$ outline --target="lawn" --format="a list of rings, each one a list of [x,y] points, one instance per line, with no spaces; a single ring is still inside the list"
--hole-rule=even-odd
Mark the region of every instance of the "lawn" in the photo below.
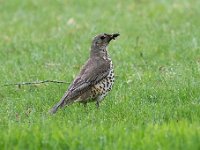
[[[123,0],[119,1],[109,0],[84,0],[50,0],[46,1],[34,0],[0,0],[0,119],[0,149],[36,149],[81,149],[94,150],[128,149],[153,150],[177,149],[200,150],[200,18],[200,0]],[[86,109],[81,104],[77,103],[65,108],[54,115],[49,115],[48,111],[62,96],[69,84],[61,84],[51,83],[35,85],[16,86],[12,85],[8,86],[2,85],[23,82],[28,82],[48,80],[53,80],[71,82],[89,56],[89,50],[92,38],[96,35],[103,32],[108,33],[118,32],[122,35],[109,45],[109,52],[115,67],[116,81],[113,89],[100,105],[100,109],[96,110],[95,103],[90,103]]]

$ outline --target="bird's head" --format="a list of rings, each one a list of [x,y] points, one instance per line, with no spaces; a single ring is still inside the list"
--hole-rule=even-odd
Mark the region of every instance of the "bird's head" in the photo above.
[[[107,49],[106,49],[111,40],[116,40],[114,39],[120,35],[119,33],[110,34],[104,33],[102,34],[100,34],[94,37],[92,43],[91,50],[91,54],[105,55],[104,54],[104,53],[106,54]]]

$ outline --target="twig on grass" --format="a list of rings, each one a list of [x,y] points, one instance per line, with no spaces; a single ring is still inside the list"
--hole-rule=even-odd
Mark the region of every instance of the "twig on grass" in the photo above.
[[[43,80],[45,81],[40,81],[26,82],[21,82],[17,83],[5,84],[1,86],[12,86],[17,85],[19,88],[24,85],[35,85],[33,84],[37,85],[38,84],[51,83],[66,84],[70,84],[70,82],[63,81],[51,80]],[[118,77],[117,74],[116,77]]]
[[[43,80],[45,81],[41,81],[27,82],[15,83],[9,84],[5,84],[2,86],[9,86],[16,85],[20,88],[22,85],[30,85],[37,84],[50,83],[54,83],[65,84],[69,84],[69,82],[62,81],[50,80]]]

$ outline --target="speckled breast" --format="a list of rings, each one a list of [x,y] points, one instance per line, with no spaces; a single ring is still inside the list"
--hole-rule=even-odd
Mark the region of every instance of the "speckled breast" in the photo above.
[[[102,80],[102,81],[95,85],[92,89],[92,98],[98,99],[100,101],[105,97],[110,90],[111,90],[114,83],[115,78],[114,76],[114,72],[112,62],[111,62],[110,66],[110,70],[108,76]]]

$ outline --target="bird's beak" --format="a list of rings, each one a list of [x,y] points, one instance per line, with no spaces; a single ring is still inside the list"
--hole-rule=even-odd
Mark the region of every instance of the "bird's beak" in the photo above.
[[[104,34],[108,36],[108,42],[112,41],[110,40],[115,40],[116,38],[117,37],[121,34],[118,33],[113,33],[115,34]]]
[[[117,33],[113,33],[115,34],[111,34],[111,39],[116,40],[114,39],[120,35],[121,34]]]

